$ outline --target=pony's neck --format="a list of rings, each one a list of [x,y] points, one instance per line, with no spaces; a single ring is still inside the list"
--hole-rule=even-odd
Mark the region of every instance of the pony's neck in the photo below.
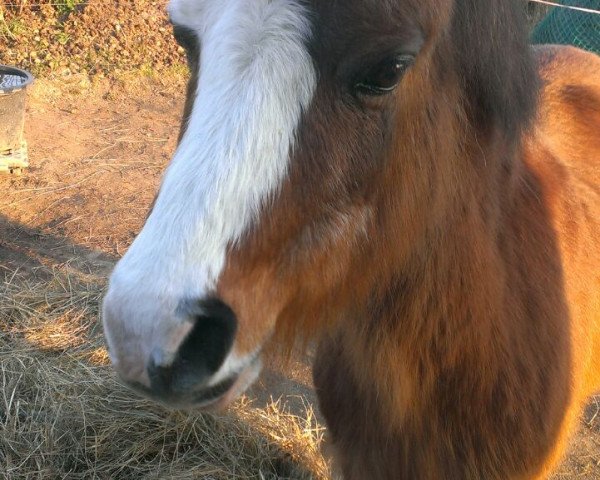
[[[396,403],[409,402],[416,394],[420,397],[433,389],[441,376],[450,369],[463,368],[467,376],[474,374],[464,366],[483,363],[493,368],[504,365],[499,359],[513,333],[503,320],[509,288],[505,252],[507,239],[504,222],[511,209],[522,168],[517,146],[504,142],[498,137],[489,137],[488,142],[474,141],[461,158],[448,160],[461,165],[461,172],[448,171],[444,174],[462,182],[437,187],[448,194],[445,202],[431,196],[433,204],[424,204],[419,218],[432,219],[419,227],[407,227],[416,237],[409,242],[411,248],[400,247],[403,256],[394,259],[385,280],[377,282],[369,302],[355,319],[360,325],[341,334],[354,350],[363,352],[354,368],[358,378],[364,374],[365,388],[375,379],[382,383],[374,388],[390,394],[388,400],[402,411],[407,410]],[[382,374],[372,375],[365,374],[364,364],[372,365]],[[389,372],[389,364],[402,365],[403,371]],[[488,387],[475,379],[470,379],[474,389]],[[397,228],[395,241],[402,243],[402,231]],[[365,335],[365,323],[371,331]],[[394,249],[393,244],[381,248]]]

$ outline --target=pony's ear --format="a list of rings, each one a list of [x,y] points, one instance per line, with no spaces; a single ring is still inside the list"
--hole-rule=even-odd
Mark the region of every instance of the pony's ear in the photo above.
[[[532,56],[527,33],[525,9],[518,0],[460,0],[454,2],[454,13],[450,34],[453,38],[449,45],[454,45],[453,57],[462,80],[469,114],[479,127],[491,128],[500,127],[509,138],[516,138],[532,118],[535,111],[539,79]]]

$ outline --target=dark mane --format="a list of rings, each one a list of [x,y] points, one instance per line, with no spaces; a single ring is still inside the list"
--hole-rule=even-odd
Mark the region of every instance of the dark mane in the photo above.
[[[488,130],[496,126],[504,130],[509,138],[517,136],[528,124],[535,112],[539,81],[528,40],[525,18],[525,9],[519,0],[455,0],[450,34],[452,41],[447,43],[455,48],[451,55],[463,81],[467,108],[478,129]]]

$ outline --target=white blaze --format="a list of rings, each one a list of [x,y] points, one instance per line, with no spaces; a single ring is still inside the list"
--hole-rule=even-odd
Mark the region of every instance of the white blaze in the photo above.
[[[137,371],[158,348],[165,359],[175,350],[191,327],[175,314],[178,303],[185,298],[200,299],[214,288],[224,264],[227,245],[236,242],[256,219],[262,203],[277,190],[287,172],[290,154],[301,113],[311,102],[316,82],[316,74],[306,46],[311,30],[305,9],[293,0],[172,0],[169,9],[172,21],[195,31],[200,41],[201,51],[198,88],[187,130],[164,177],[154,208],[144,227],[114,271],[104,309],[106,336],[116,363],[128,363],[127,368]]]

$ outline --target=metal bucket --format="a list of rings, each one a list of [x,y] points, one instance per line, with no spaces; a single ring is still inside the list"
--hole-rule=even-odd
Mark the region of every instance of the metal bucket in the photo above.
[[[25,115],[26,95],[26,89],[33,81],[33,77],[29,72],[12,67],[0,65],[0,154],[18,150],[23,145],[23,131]]]

